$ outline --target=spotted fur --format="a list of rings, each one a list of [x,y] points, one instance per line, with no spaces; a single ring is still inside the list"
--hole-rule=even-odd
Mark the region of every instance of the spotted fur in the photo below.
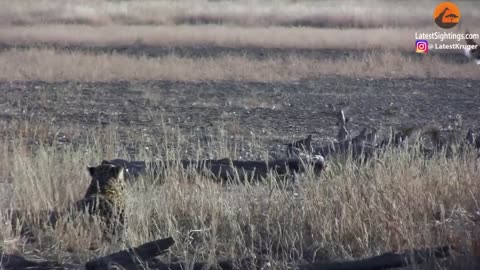
[[[76,207],[81,210],[87,212],[91,215],[96,215],[100,217],[105,224],[105,233],[113,235],[122,234],[125,226],[125,215],[126,201],[124,177],[124,167],[103,163],[96,167],[88,167],[89,173],[92,179],[90,184],[83,199],[76,203]]]

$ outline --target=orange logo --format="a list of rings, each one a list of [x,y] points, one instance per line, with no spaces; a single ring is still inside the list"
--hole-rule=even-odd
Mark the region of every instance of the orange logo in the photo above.
[[[452,28],[458,24],[460,20],[460,11],[458,7],[454,4],[451,2],[442,2],[435,8],[433,16],[434,18],[435,23],[440,27],[446,29]]]

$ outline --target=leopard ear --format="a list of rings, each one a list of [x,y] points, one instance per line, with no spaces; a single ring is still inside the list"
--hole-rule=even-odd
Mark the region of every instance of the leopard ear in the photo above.
[[[115,178],[120,179],[122,179],[124,176],[124,168],[121,166],[116,166],[113,168],[114,172]]]
[[[96,167],[93,167],[87,166],[87,169],[90,175],[91,176],[93,177],[95,175]]]

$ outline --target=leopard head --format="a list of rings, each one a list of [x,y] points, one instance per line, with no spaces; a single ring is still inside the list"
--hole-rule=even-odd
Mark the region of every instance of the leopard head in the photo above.
[[[105,193],[106,190],[116,185],[123,183],[124,179],[124,168],[110,163],[102,163],[102,164],[98,166],[94,167],[87,167],[88,172],[92,178],[91,188],[90,193]]]

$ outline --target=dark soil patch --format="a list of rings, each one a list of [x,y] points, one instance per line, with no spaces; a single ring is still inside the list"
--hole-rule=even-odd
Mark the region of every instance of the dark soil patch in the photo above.
[[[92,127],[119,123],[126,129],[147,131],[160,122],[161,117],[168,126],[177,127],[189,133],[195,130],[235,124],[237,128],[234,132],[245,134],[253,133],[266,143],[278,143],[312,133],[317,140],[333,137],[336,133],[335,121],[331,106],[347,108],[347,113],[353,118],[351,129],[355,133],[365,126],[383,128],[408,124],[437,123],[448,126],[451,118],[457,114],[462,115],[465,126],[480,127],[478,116],[480,109],[479,80],[425,79],[361,79],[338,77],[325,77],[315,80],[306,80],[293,83],[268,83],[212,82],[192,83],[165,81],[96,83],[0,82],[0,119],[9,120],[16,119],[34,122],[47,122],[62,127],[71,126]]]

